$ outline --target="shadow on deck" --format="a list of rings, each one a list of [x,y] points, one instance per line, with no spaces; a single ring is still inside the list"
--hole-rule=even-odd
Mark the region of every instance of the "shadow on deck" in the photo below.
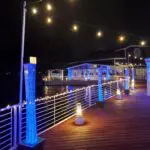
[[[106,105],[104,109],[101,109],[96,106],[86,110],[84,113],[84,116],[86,120],[86,124],[83,126],[78,126],[74,125],[74,118],[71,119],[63,123],[43,134],[42,137],[46,139],[44,149],[47,150],[94,150],[98,149],[105,150],[150,150],[150,98],[146,96],[146,91],[143,89],[137,89],[130,97],[124,96],[124,100],[116,100],[115,98],[108,100]]]

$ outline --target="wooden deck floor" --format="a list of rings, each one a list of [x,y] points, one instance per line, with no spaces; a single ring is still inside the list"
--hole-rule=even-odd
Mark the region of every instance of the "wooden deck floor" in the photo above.
[[[87,123],[83,126],[78,126],[74,125],[74,118],[71,119],[63,123],[43,134],[42,137],[46,139],[44,149],[47,150],[150,150],[150,97],[147,97],[145,91],[141,89],[136,91],[133,95],[128,97],[124,97],[124,100],[118,100],[114,99],[108,100],[105,108],[101,109],[95,106],[85,111],[84,114]]]

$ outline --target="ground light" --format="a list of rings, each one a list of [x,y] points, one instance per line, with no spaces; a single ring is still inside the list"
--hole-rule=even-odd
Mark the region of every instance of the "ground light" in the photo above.
[[[135,88],[135,81],[136,80],[132,79],[131,84],[131,89],[134,90]]]
[[[121,100],[122,99],[122,95],[121,90],[120,91],[118,80],[117,82],[117,88],[116,95],[116,99]]]
[[[76,106],[76,115],[75,124],[78,125],[83,125],[84,124],[84,120],[83,116],[81,103],[77,103]]]

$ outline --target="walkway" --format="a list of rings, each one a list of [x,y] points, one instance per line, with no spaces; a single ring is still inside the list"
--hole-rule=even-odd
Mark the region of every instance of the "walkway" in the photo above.
[[[150,150],[150,98],[146,96],[144,89],[138,89],[132,96],[126,97],[125,95],[124,100],[116,100],[115,98],[107,101],[107,103],[104,109],[101,109],[95,106],[85,111],[84,114],[87,123],[83,126],[78,126],[74,125],[74,118],[71,119],[63,123],[43,134],[42,137],[46,138],[45,145],[45,150]]]

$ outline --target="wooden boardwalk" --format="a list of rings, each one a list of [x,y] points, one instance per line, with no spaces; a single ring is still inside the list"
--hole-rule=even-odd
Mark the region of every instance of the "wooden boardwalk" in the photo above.
[[[107,103],[104,109],[100,109],[99,107],[95,106],[89,109],[84,112],[86,123],[84,126],[78,126],[74,125],[74,118],[71,119],[63,123],[43,134],[42,137],[46,139],[44,149],[47,150],[150,150],[150,97],[147,97],[144,89],[138,89],[133,95],[128,97],[126,95],[123,100],[116,100],[115,98],[107,101]]]

